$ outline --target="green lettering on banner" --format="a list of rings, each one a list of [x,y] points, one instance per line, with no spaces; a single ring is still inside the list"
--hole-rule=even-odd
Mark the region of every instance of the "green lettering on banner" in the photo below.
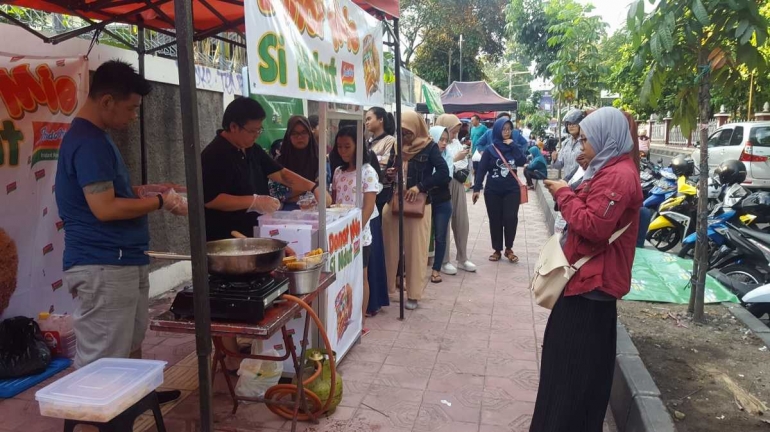
[[[300,49],[297,53],[298,84],[300,89],[315,92],[322,92],[336,95],[338,94],[336,77],[337,73],[336,59],[332,57],[328,65],[319,60],[319,54],[316,50],[313,54],[313,61],[308,57],[305,51]]]
[[[260,61],[258,71],[261,82],[265,84],[273,84],[277,81],[284,86],[288,83],[285,45],[284,38],[274,33],[266,33],[261,38],[258,45],[258,50]],[[276,51],[274,56],[271,51]]]
[[[22,132],[16,128],[16,124],[10,120],[5,120],[0,125],[0,166],[6,165],[6,160],[4,148],[7,142],[9,155],[8,160],[9,166],[18,166],[19,164],[20,144],[24,141],[24,136]]]

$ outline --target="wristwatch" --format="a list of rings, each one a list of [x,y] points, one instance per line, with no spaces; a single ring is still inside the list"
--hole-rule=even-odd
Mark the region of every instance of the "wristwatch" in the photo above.
[[[157,196],[159,204],[158,206],[158,210],[162,209],[164,205],[164,203],[163,198],[161,194],[158,194]]]
[[[319,186],[318,183],[315,183],[313,187],[310,191],[312,193],[316,192],[315,191],[318,187]]]

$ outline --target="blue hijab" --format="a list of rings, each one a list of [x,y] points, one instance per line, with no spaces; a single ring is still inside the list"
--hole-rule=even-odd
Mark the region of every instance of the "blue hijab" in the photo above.
[[[524,154],[521,150],[521,141],[526,147],[527,143],[518,131],[514,128],[513,123],[510,119],[502,118],[496,121],[491,131],[492,146],[489,146],[486,151],[490,153],[495,159],[500,159],[498,153],[495,149],[499,150],[507,161],[518,159]],[[504,143],[503,132],[504,125],[510,125],[512,132],[512,137],[513,142],[509,144]]]

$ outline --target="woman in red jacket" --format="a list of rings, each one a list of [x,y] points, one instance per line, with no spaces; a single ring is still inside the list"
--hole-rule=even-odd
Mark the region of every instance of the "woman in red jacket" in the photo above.
[[[583,182],[574,191],[562,180],[545,182],[567,222],[566,239],[562,245],[565,255],[572,264],[586,255],[595,255],[569,281],[562,296],[557,302],[549,318],[544,338],[539,389],[530,432],[601,432],[612,385],[616,348],[617,301],[630,291],[631,275],[642,196],[637,167],[631,154],[635,147],[630,131],[636,127],[621,111],[608,106],[594,112],[581,121],[582,163],[587,164]],[[609,239],[616,232],[625,228],[621,236],[609,245]]]

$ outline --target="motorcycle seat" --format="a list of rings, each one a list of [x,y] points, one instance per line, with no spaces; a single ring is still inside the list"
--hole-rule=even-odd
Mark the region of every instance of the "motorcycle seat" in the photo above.
[[[770,234],[764,233],[764,232],[749,228],[739,228],[739,231],[746,236],[751,237],[767,245],[770,245]]]

